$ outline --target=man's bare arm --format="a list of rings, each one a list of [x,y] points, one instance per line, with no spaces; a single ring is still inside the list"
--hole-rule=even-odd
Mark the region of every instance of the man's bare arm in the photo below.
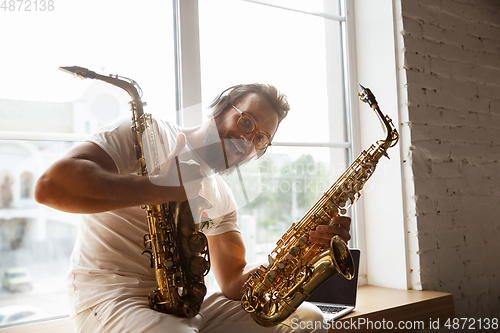
[[[220,235],[208,236],[211,265],[211,269],[215,276],[221,290],[226,297],[237,300],[241,299],[243,285],[250,275],[258,266],[254,265],[251,266],[246,263],[245,256],[245,247],[240,233],[236,231],[231,231]]]
[[[157,186],[151,183],[148,177],[118,174],[115,164],[111,158],[104,150],[94,143],[84,142],[71,150],[61,159],[53,164],[38,180],[35,191],[35,198],[37,202],[65,212],[78,213],[96,213],[121,208],[149,204],[159,204],[170,201],[182,201],[187,199],[183,187],[171,187],[167,189],[163,186]]]

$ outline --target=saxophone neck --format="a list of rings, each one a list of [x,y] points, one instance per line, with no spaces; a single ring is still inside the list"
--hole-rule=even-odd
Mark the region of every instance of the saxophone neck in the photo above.
[[[137,117],[140,117],[143,113],[143,105],[146,105],[141,100],[142,95],[142,91],[138,84],[134,80],[123,77],[116,75],[111,75],[107,76],[98,74],[86,68],[75,66],[70,67],[59,67],[59,69],[65,72],[72,74],[77,77],[84,79],[88,78],[100,80],[124,89],[130,95],[132,99],[131,104]]]
[[[383,114],[379,107],[375,97],[369,88],[365,88],[360,84],[358,84],[360,91],[359,96],[361,101],[368,103],[370,107],[374,110],[380,120],[386,136],[386,138],[380,142],[383,149],[386,150],[390,147],[393,147],[398,141],[399,135],[396,129],[391,120],[388,116]]]

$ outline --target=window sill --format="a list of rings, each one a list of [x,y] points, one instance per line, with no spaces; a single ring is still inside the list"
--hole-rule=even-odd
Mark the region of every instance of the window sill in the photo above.
[[[65,318],[55,319],[42,322],[34,323],[21,324],[21,325],[4,328],[0,328],[1,333],[66,333],[74,333],[73,325],[70,319],[67,317]]]
[[[331,332],[350,332],[354,331],[373,332],[385,332],[389,330],[397,329],[399,324],[403,325],[403,329],[398,329],[398,332],[413,332],[419,329],[416,325],[423,324],[428,329],[430,324],[435,325],[439,324],[442,326],[448,318],[453,318],[455,314],[454,307],[453,294],[433,291],[400,290],[367,285],[359,287],[357,296],[356,309],[348,315],[337,320],[336,326],[328,331]]]
[[[418,331],[417,322],[423,322],[428,329],[430,323],[435,324],[438,320],[441,325],[445,323],[446,319],[455,317],[453,296],[449,293],[430,291],[401,290],[365,285],[358,288],[356,309],[350,314],[336,321],[337,325],[328,332],[349,332],[353,331],[374,332],[387,332],[391,321],[395,330],[400,322],[411,326],[397,332],[411,332]],[[2,329],[2,333],[68,333],[73,332],[73,327],[69,317],[40,323],[28,324]],[[357,329],[347,329],[354,328],[355,325]]]

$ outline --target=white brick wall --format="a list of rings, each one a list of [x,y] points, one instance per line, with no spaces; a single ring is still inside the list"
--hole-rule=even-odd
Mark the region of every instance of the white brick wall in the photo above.
[[[403,126],[410,126],[418,230],[422,288],[453,292],[457,317],[500,317],[500,0],[401,0],[407,81],[409,122]]]

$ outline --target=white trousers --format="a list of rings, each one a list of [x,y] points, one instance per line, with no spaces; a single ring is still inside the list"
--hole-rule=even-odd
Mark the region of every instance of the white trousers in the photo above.
[[[146,297],[132,297],[108,300],[82,312],[73,318],[76,333],[155,333],[159,332],[164,333],[219,333],[257,333],[261,332],[269,333],[274,332],[278,333],[291,332],[328,332],[320,325],[311,325],[311,323],[318,323],[323,321],[323,317],[318,308],[311,304],[305,302],[286,320],[275,326],[266,328],[255,323],[251,316],[242,309],[240,301],[230,300],[221,293],[213,293],[206,296],[199,314],[192,318],[183,318],[150,310]]]

